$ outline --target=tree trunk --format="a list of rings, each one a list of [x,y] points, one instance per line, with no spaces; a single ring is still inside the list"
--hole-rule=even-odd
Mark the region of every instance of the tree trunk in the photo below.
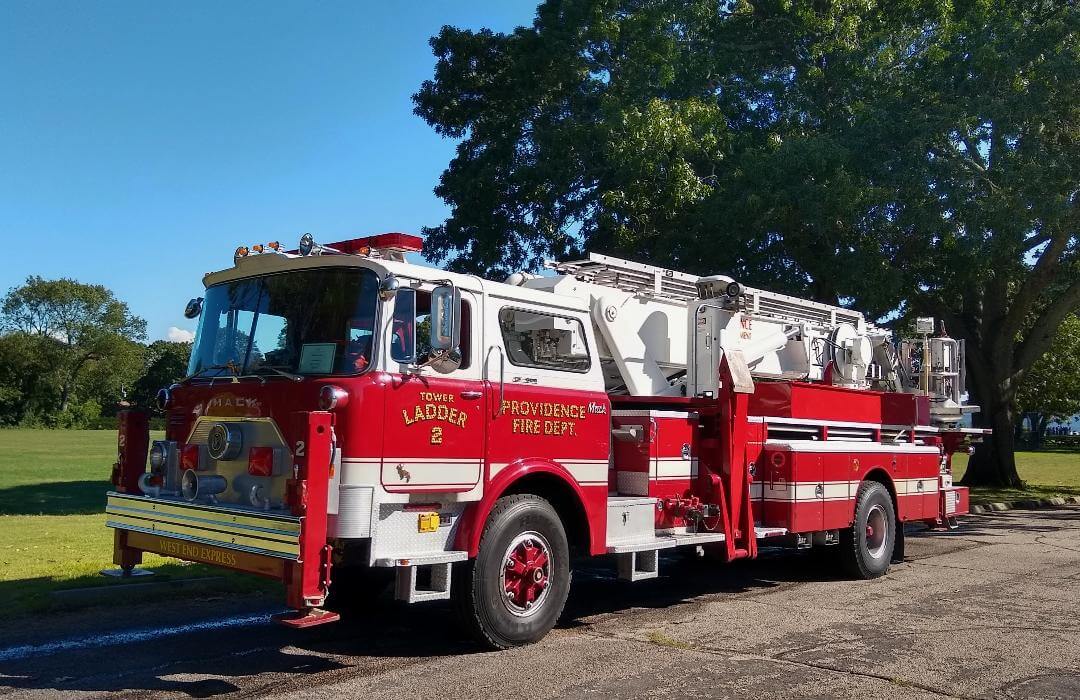
[[[60,412],[63,413],[68,409],[70,401],[70,392],[72,381],[64,382],[61,393],[60,406]]]
[[[1033,426],[1032,432],[1031,449],[1035,450],[1039,450],[1043,448],[1045,438],[1051,417],[1047,414],[1039,414]]]
[[[1012,410],[1006,405],[993,409],[978,421],[979,425],[993,430],[992,434],[984,437],[983,442],[977,445],[961,483],[966,486],[1022,487],[1023,483],[1017,472],[1015,458],[1015,441]],[[988,408],[983,406],[984,412]]]
[[[974,401],[982,410],[973,417],[976,426],[993,430],[976,448],[961,483],[968,486],[1022,487],[1023,483],[1017,472],[1015,460],[1015,412],[1013,406],[1015,395],[1015,385],[1013,381],[1011,349],[989,348],[969,339],[967,343],[969,378],[969,390]]]

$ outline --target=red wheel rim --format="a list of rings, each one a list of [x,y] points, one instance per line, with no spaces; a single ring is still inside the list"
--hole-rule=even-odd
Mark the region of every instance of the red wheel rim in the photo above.
[[[547,596],[550,585],[550,576],[552,568],[552,557],[550,545],[543,536],[535,532],[525,532],[517,536],[509,545],[504,556],[500,580],[503,593],[503,602],[512,614],[522,617],[532,615],[541,607]]]

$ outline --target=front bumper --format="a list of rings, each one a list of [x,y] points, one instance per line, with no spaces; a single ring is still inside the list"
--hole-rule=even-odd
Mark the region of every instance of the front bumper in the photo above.
[[[106,507],[107,525],[122,533],[128,548],[275,577],[283,576],[287,562],[298,562],[301,557],[302,517],[262,513],[227,507],[191,504],[165,499],[109,492]]]

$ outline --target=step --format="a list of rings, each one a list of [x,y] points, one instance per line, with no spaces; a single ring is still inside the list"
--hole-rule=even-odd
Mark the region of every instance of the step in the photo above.
[[[611,554],[619,554],[672,548],[680,546],[695,545],[716,542],[722,542],[727,538],[723,533],[703,532],[701,533],[683,533],[667,535],[656,535],[652,537],[635,540],[623,541],[611,544],[607,548],[607,552]]]
[[[760,539],[783,536],[789,533],[788,528],[776,527],[755,527],[756,538]]]
[[[452,563],[448,562],[423,565],[398,566],[395,571],[395,598],[406,603],[413,603],[449,599],[451,592]],[[421,578],[421,568],[425,575]]]
[[[468,559],[468,551],[446,551],[424,552],[400,555],[392,558],[379,558],[374,561],[374,566],[379,567],[421,566],[456,562]]]

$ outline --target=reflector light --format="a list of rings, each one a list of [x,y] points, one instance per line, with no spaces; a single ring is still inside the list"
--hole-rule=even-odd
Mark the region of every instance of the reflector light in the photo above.
[[[240,246],[235,249],[234,255],[234,260],[247,256],[250,250],[245,246]]]
[[[273,241],[268,243],[266,247],[271,250],[276,251],[280,251],[281,247],[281,243],[277,241]]]
[[[260,254],[264,252],[264,246],[262,245],[255,245],[251,247],[251,252],[258,254]]]
[[[196,444],[185,444],[181,450],[181,461],[182,471],[191,470],[196,470],[200,469],[200,447]]]
[[[248,473],[253,476],[258,476],[267,477],[272,475],[274,458],[273,448],[262,446],[251,447],[249,451]]]

